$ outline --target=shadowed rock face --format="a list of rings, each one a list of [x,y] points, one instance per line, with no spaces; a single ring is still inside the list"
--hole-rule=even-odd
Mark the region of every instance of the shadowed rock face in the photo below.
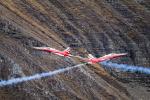
[[[129,53],[127,57],[121,58],[113,61],[113,62],[144,66],[146,67],[150,66],[150,4],[149,0],[1,0],[0,3],[0,80],[7,80],[13,78],[21,77],[54,70],[75,65],[81,63],[76,59],[63,58],[55,55],[37,51],[32,49],[33,46],[50,46],[62,50],[69,46],[72,48],[72,54],[77,55],[86,56],[89,52],[97,57],[114,52],[118,53],[123,52]],[[86,65],[86,66],[72,70],[56,76],[43,78],[39,80],[30,81],[14,85],[3,87],[0,88],[0,100],[124,100],[137,99],[149,100],[149,95],[150,79],[149,75],[128,73],[118,71],[111,69],[104,70],[102,66],[98,65]]]

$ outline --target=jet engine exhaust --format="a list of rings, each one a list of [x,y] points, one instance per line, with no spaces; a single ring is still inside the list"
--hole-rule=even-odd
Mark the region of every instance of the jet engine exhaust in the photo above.
[[[127,71],[132,72],[138,72],[146,74],[150,74],[150,68],[148,68],[140,66],[133,66],[125,64],[120,64],[109,62],[101,62],[100,64],[104,65],[105,67],[116,68],[122,71],[124,71],[129,72]]]
[[[44,72],[46,73],[41,73],[30,76],[23,77],[19,78],[16,78],[8,80],[4,80],[0,81],[0,87],[7,86],[7,85],[11,85],[19,83],[28,81],[38,79],[45,77],[46,77],[50,76],[48,77],[52,76],[65,72],[70,70],[74,68],[80,67],[86,64],[86,63],[82,64],[79,64],[75,66],[71,67],[66,67],[68,68],[59,69],[54,71]]]

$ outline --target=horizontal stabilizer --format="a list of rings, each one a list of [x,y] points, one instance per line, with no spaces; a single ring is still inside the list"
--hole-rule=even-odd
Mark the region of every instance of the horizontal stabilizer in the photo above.
[[[88,58],[90,59],[95,58],[92,54],[88,54]]]
[[[66,47],[68,48],[63,51],[69,53],[70,53],[71,49],[70,47]]]

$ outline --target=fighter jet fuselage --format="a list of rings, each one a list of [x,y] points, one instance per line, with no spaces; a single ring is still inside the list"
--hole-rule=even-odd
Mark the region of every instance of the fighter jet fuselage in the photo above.
[[[48,52],[51,53],[53,53],[60,56],[66,56],[64,57],[68,56],[72,55],[70,54],[70,50],[69,46],[66,50],[62,51],[57,50],[53,48],[47,47],[34,47],[34,49],[35,49]]]
[[[123,56],[127,55],[127,53],[119,53],[121,54],[111,53],[113,54],[109,54],[99,58],[96,58],[90,54],[89,53],[89,57],[87,58],[83,58],[82,60],[91,64],[92,64],[105,61],[109,60]]]

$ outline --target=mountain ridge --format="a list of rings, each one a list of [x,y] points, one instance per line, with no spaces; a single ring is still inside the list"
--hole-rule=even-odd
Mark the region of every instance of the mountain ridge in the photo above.
[[[36,51],[31,48],[34,46],[49,46],[57,49],[62,50],[69,46],[72,48],[72,54],[86,57],[89,52],[97,57],[114,52],[118,53],[121,52],[127,52],[129,56],[112,61],[114,62],[149,67],[150,65],[150,57],[149,59],[150,51],[149,47],[150,45],[150,34],[149,36],[150,29],[149,10],[146,4],[150,4],[148,0],[137,1],[135,0],[99,0],[76,0],[72,1],[66,0],[63,1],[59,0],[20,0],[16,1],[10,0],[1,0],[0,3],[0,54],[0,80],[7,80],[13,78],[33,75],[39,73],[50,71],[82,63],[76,59],[70,59],[56,56],[52,54]],[[106,69],[101,65],[95,64],[97,65],[88,65],[79,69],[75,69],[53,77],[49,77],[41,79],[10,86],[1,87],[0,92],[0,99],[5,100],[15,99],[32,100],[71,100],[69,99],[78,100],[126,100],[141,99],[148,100],[149,96],[148,93],[150,79],[148,75],[122,72],[118,72],[113,69]],[[139,86],[144,87],[138,91],[134,90]],[[144,97],[139,94],[143,92],[146,93]],[[136,92],[140,95],[134,95]],[[132,84],[132,87],[127,88]]]

